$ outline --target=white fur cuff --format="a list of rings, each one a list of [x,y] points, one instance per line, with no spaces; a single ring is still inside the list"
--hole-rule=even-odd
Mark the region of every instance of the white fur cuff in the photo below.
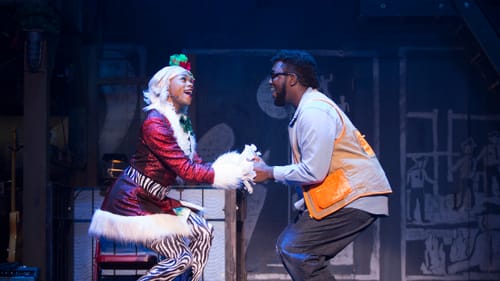
[[[226,189],[236,189],[241,187],[242,183],[250,181],[255,177],[255,173],[253,170],[253,155],[257,154],[255,145],[246,145],[244,151],[240,154],[236,152],[228,152],[218,157],[215,161],[212,166],[215,172],[215,176],[213,186],[216,187]]]
[[[214,181],[213,186],[218,188],[229,189],[235,189],[241,186],[242,171],[238,164],[240,161],[240,155],[236,152],[229,152],[220,156],[216,159],[212,165],[215,172]]]

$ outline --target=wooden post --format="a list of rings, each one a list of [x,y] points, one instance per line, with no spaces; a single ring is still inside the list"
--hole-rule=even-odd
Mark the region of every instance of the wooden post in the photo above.
[[[246,266],[246,249],[244,231],[244,220],[246,217],[246,195],[237,190],[230,190],[225,192],[225,233],[226,239],[225,248],[225,264],[226,270],[225,281],[247,281]]]
[[[247,214],[247,192],[238,192],[237,197],[238,212],[237,213],[237,228],[236,235],[237,243],[236,241],[237,259],[237,281],[247,281],[246,262],[246,239],[244,231],[244,224]]]
[[[40,64],[37,70],[32,68],[33,64],[29,64],[27,55],[28,43],[26,41],[24,76],[24,136],[21,141],[23,145],[23,184],[22,188],[23,200],[21,214],[22,234],[22,263],[27,266],[39,267],[41,280],[51,280],[50,273],[51,256],[49,254],[49,245],[51,238],[50,206],[47,204],[48,200],[48,121],[49,111],[47,57],[46,39],[42,39],[40,43]]]
[[[236,266],[237,262],[237,239],[236,235],[237,213],[238,207],[237,205],[236,190],[229,190],[225,192],[225,235],[226,239],[225,248],[225,266],[226,270],[225,277],[225,281],[239,281],[237,278],[237,270]]]

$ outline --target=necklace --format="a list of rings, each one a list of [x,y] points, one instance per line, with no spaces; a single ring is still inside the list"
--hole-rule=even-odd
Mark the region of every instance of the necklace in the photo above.
[[[183,114],[181,114],[179,120],[181,126],[184,132],[190,135],[194,135],[194,134],[191,121],[190,121],[189,117]]]

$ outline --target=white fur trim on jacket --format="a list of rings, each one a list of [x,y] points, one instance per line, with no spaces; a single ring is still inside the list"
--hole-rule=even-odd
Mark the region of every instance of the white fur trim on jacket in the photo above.
[[[97,237],[104,237],[109,239],[127,242],[144,243],[156,239],[160,239],[174,235],[189,235],[190,229],[185,219],[174,215],[166,214],[156,214],[141,216],[126,216],[118,215],[98,209],[94,213],[89,230],[89,235]]]
[[[233,189],[240,188],[245,181],[252,181],[255,176],[255,172],[253,170],[253,155],[257,154],[255,145],[246,145],[244,150],[241,154],[236,152],[230,152],[223,154],[216,159],[212,165],[215,172],[213,187],[216,187],[226,189]]]

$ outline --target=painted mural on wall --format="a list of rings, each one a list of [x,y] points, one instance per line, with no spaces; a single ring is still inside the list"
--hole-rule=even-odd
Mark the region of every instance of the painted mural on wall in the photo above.
[[[401,194],[402,216],[402,280],[499,280],[500,276],[500,133],[500,115],[498,110],[489,111],[480,105],[476,106],[480,93],[470,98],[471,93],[464,90],[469,88],[463,75],[452,70],[457,68],[449,62],[446,49],[433,52],[426,51],[435,67],[431,70],[427,68],[428,72],[422,72],[423,65],[411,56],[420,50],[408,50],[401,59],[402,72],[401,105],[402,123],[401,152],[404,156],[401,172],[403,190]],[[427,95],[433,92],[431,88],[447,89],[443,96]],[[417,85],[417,79],[421,81],[431,80],[427,83]],[[459,100],[455,104],[444,99]]]

